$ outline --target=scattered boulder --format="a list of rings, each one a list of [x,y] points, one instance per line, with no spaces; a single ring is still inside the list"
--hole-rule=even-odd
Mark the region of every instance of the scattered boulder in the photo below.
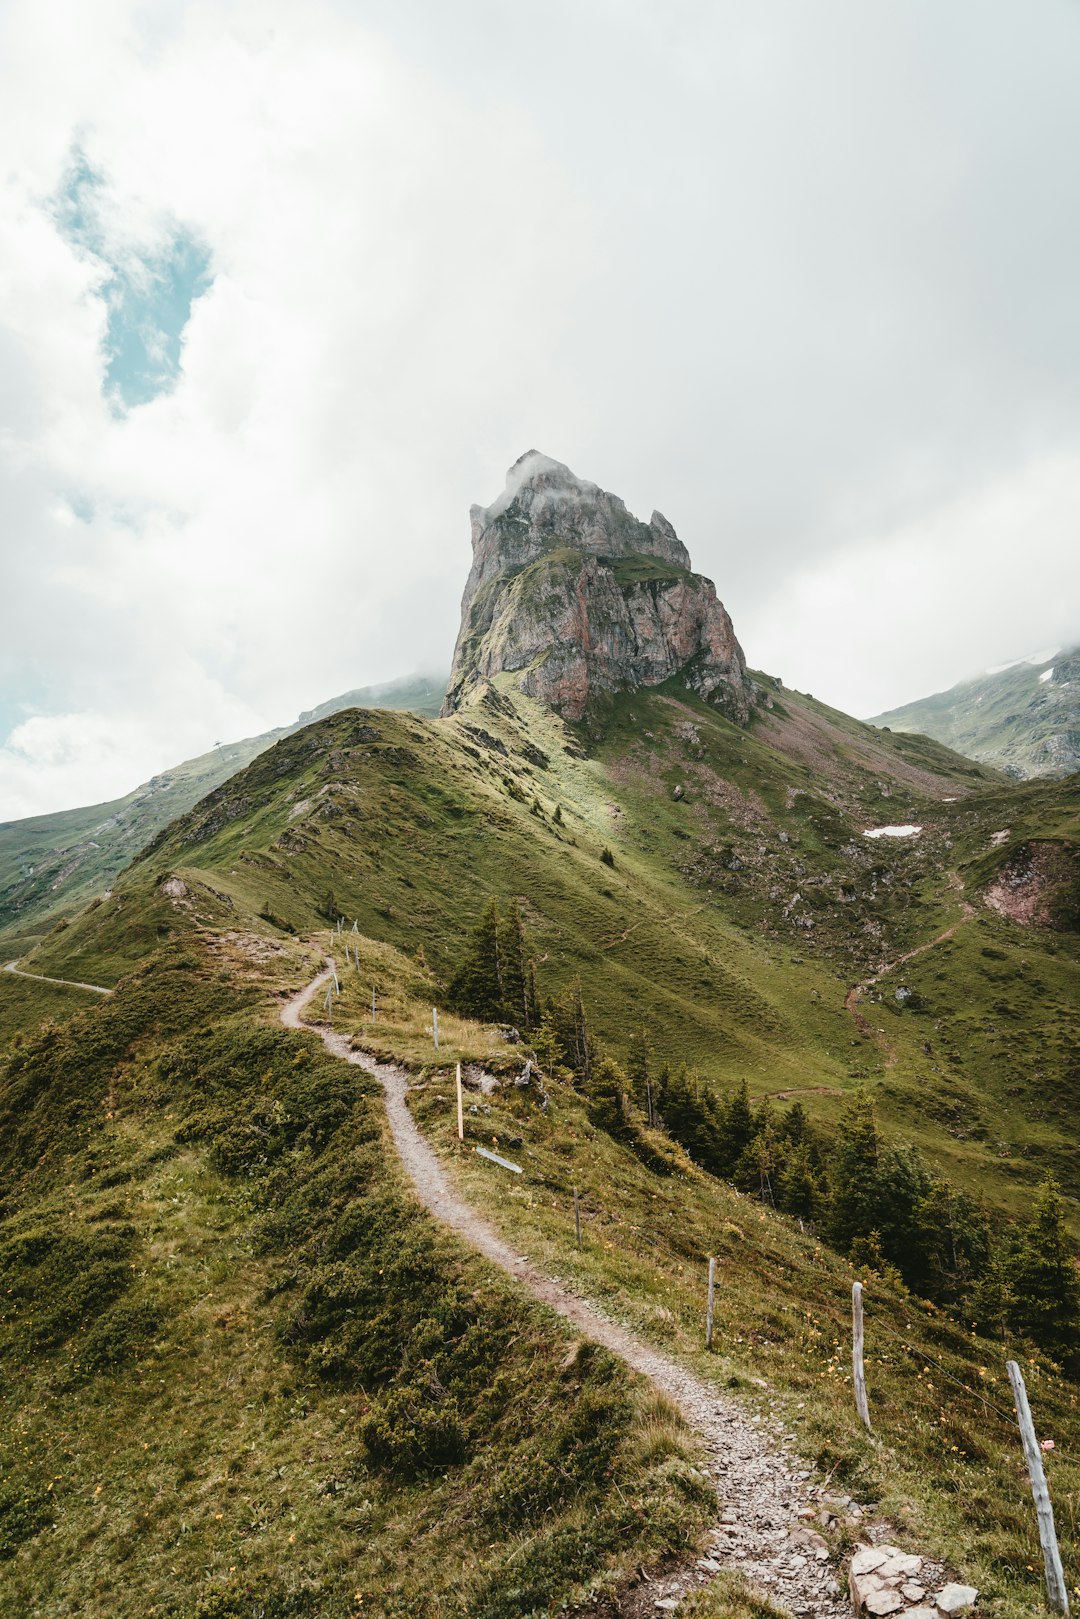
[[[979,1594],[976,1588],[955,1583],[946,1584],[933,1598],[933,1607],[927,1601],[927,1587],[917,1578],[924,1570],[924,1559],[919,1555],[905,1552],[890,1544],[869,1545],[861,1544],[857,1548],[849,1567],[849,1588],[852,1604],[857,1614],[865,1613],[880,1619],[884,1616],[902,1613],[904,1619],[951,1619],[973,1607]]]
[[[940,1614],[952,1615],[964,1612],[975,1604],[978,1596],[977,1588],[957,1583],[949,1582],[937,1593],[934,1599],[936,1607]]]

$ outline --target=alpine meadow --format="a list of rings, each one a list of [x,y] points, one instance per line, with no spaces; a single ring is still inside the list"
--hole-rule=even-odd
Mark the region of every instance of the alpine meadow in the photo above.
[[[550,1614],[655,1616],[1032,1615],[1057,1601],[1045,1508],[1038,1519],[1006,1361],[1023,1375],[1068,1595],[1080,1573],[1080,776],[1006,773],[917,732],[865,724],[747,664],[730,616],[665,516],[638,519],[618,497],[530,450],[489,507],[472,507],[472,561],[449,680],[339,698],[294,725],[193,761],[118,802],[0,827],[0,1402],[0,1614],[16,1619],[519,1619]],[[853,1355],[853,1295],[865,1348]]]

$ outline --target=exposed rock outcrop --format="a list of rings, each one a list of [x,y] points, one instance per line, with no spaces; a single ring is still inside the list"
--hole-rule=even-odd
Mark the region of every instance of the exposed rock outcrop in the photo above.
[[[462,619],[443,713],[454,712],[473,683],[503,671],[517,672],[521,688],[574,722],[587,717],[605,697],[617,691],[659,684],[675,676],[741,724],[749,717],[753,690],[731,622],[710,581],[691,571],[688,552],[665,517],[655,511],[647,524],[634,517],[619,498],[577,477],[564,465],[531,450],[509,470],[505,491],[492,506],[471,508],[473,560],[462,603]]]

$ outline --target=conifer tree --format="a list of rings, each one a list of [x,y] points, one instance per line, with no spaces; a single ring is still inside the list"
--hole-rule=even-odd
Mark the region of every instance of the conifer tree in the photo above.
[[[776,1191],[776,1206],[783,1212],[810,1221],[815,1217],[820,1196],[820,1189],[808,1146],[803,1140],[794,1145],[788,1144],[781,1163]]]
[[[584,1084],[587,1111],[590,1121],[615,1139],[624,1141],[634,1135],[632,1115],[626,1094],[627,1083],[625,1074],[610,1057],[602,1057],[593,1063],[588,1080]]]
[[[656,1123],[656,1104],[646,1029],[642,1027],[631,1035],[627,1067],[627,1074],[631,1094],[650,1127]]]
[[[540,1006],[538,993],[535,961],[530,957],[527,964],[526,977],[526,1027],[530,1029],[537,1027],[540,1017]]]
[[[853,1242],[860,1237],[866,1237],[877,1228],[878,1198],[878,1173],[882,1144],[872,1100],[866,1090],[858,1090],[846,1103],[840,1118],[837,1145],[829,1163],[830,1192],[826,1220],[827,1234],[831,1243],[843,1253],[849,1253]]]
[[[523,925],[518,902],[513,899],[508,903],[504,917],[499,918],[498,930],[501,989],[504,1015],[510,1022],[522,1028],[530,1026],[527,985],[528,966]]]
[[[744,1078],[736,1090],[722,1107],[718,1122],[718,1132],[715,1149],[717,1167],[715,1172],[729,1179],[733,1176],[737,1164],[755,1136],[755,1122],[749,1099],[747,1082]]]
[[[1060,1191],[1054,1177],[1048,1172],[1038,1193],[1031,1220],[1023,1232],[1008,1268],[1012,1298],[1010,1325],[1027,1336],[1062,1364],[1073,1368],[1080,1357],[1080,1282],[1071,1243],[1066,1232]]]
[[[504,1014],[504,1001],[501,974],[498,906],[492,898],[477,925],[468,936],[457,968],[451,980],[448,992],[451,1006],[463,1015],[487,1022],[502,1022]]]
[[[564,1062],[579,1082],[586,1083],[590,1077],[593,1055],[580,981],[575,979],[568,985],[559,999],[547,1002],[546,1015],[551,1021],[557,1033],[562,1050]]]

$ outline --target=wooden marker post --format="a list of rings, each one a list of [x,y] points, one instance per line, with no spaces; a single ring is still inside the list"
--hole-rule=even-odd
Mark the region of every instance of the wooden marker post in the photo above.
[[[459,1061],[456,1065],[456,1094],[458,1139],[464,1141],[463,1099],[461,1069],[461,1065]]]
[[[711,1350],[713,1337],[714,1321],[715,1281],[715,1270],[716,1264],[715,1257],[710,1257],[708,1263],[708,1281],[705,1338],[705,1347]]]
[[[1053,1510],[1042,1462],[1042,1456],[1032,1420],[1024,1379],[1017,1362],[1009,1360],[1006,1366],[1012,1389],[1025,1458],[1030,1478],[1044,1563],[1048,1604],[1055,1611],[1067,1616],[1069,1612],[1068,1595],[1055,1530]]]
[[[438,1051],[439,1047],[438,1013],[436,1007],[432,1007],[432,1028],[434,1049]]]
[[[865,1380],[864,1359],[863,1290],[861,1282],[854,1282],[852,1291],[853,1309],[853,1342],[852,1355],[855,1401],[858,1414],[868,1431],[871,1431],[871,1426]]]
[[[578,1190],[576,1186],[573,1189],[573,1195],[575,1224],[576,1240],[577,1246],[580,1250],[582,1243],[581,1234],[580,1203]]]

